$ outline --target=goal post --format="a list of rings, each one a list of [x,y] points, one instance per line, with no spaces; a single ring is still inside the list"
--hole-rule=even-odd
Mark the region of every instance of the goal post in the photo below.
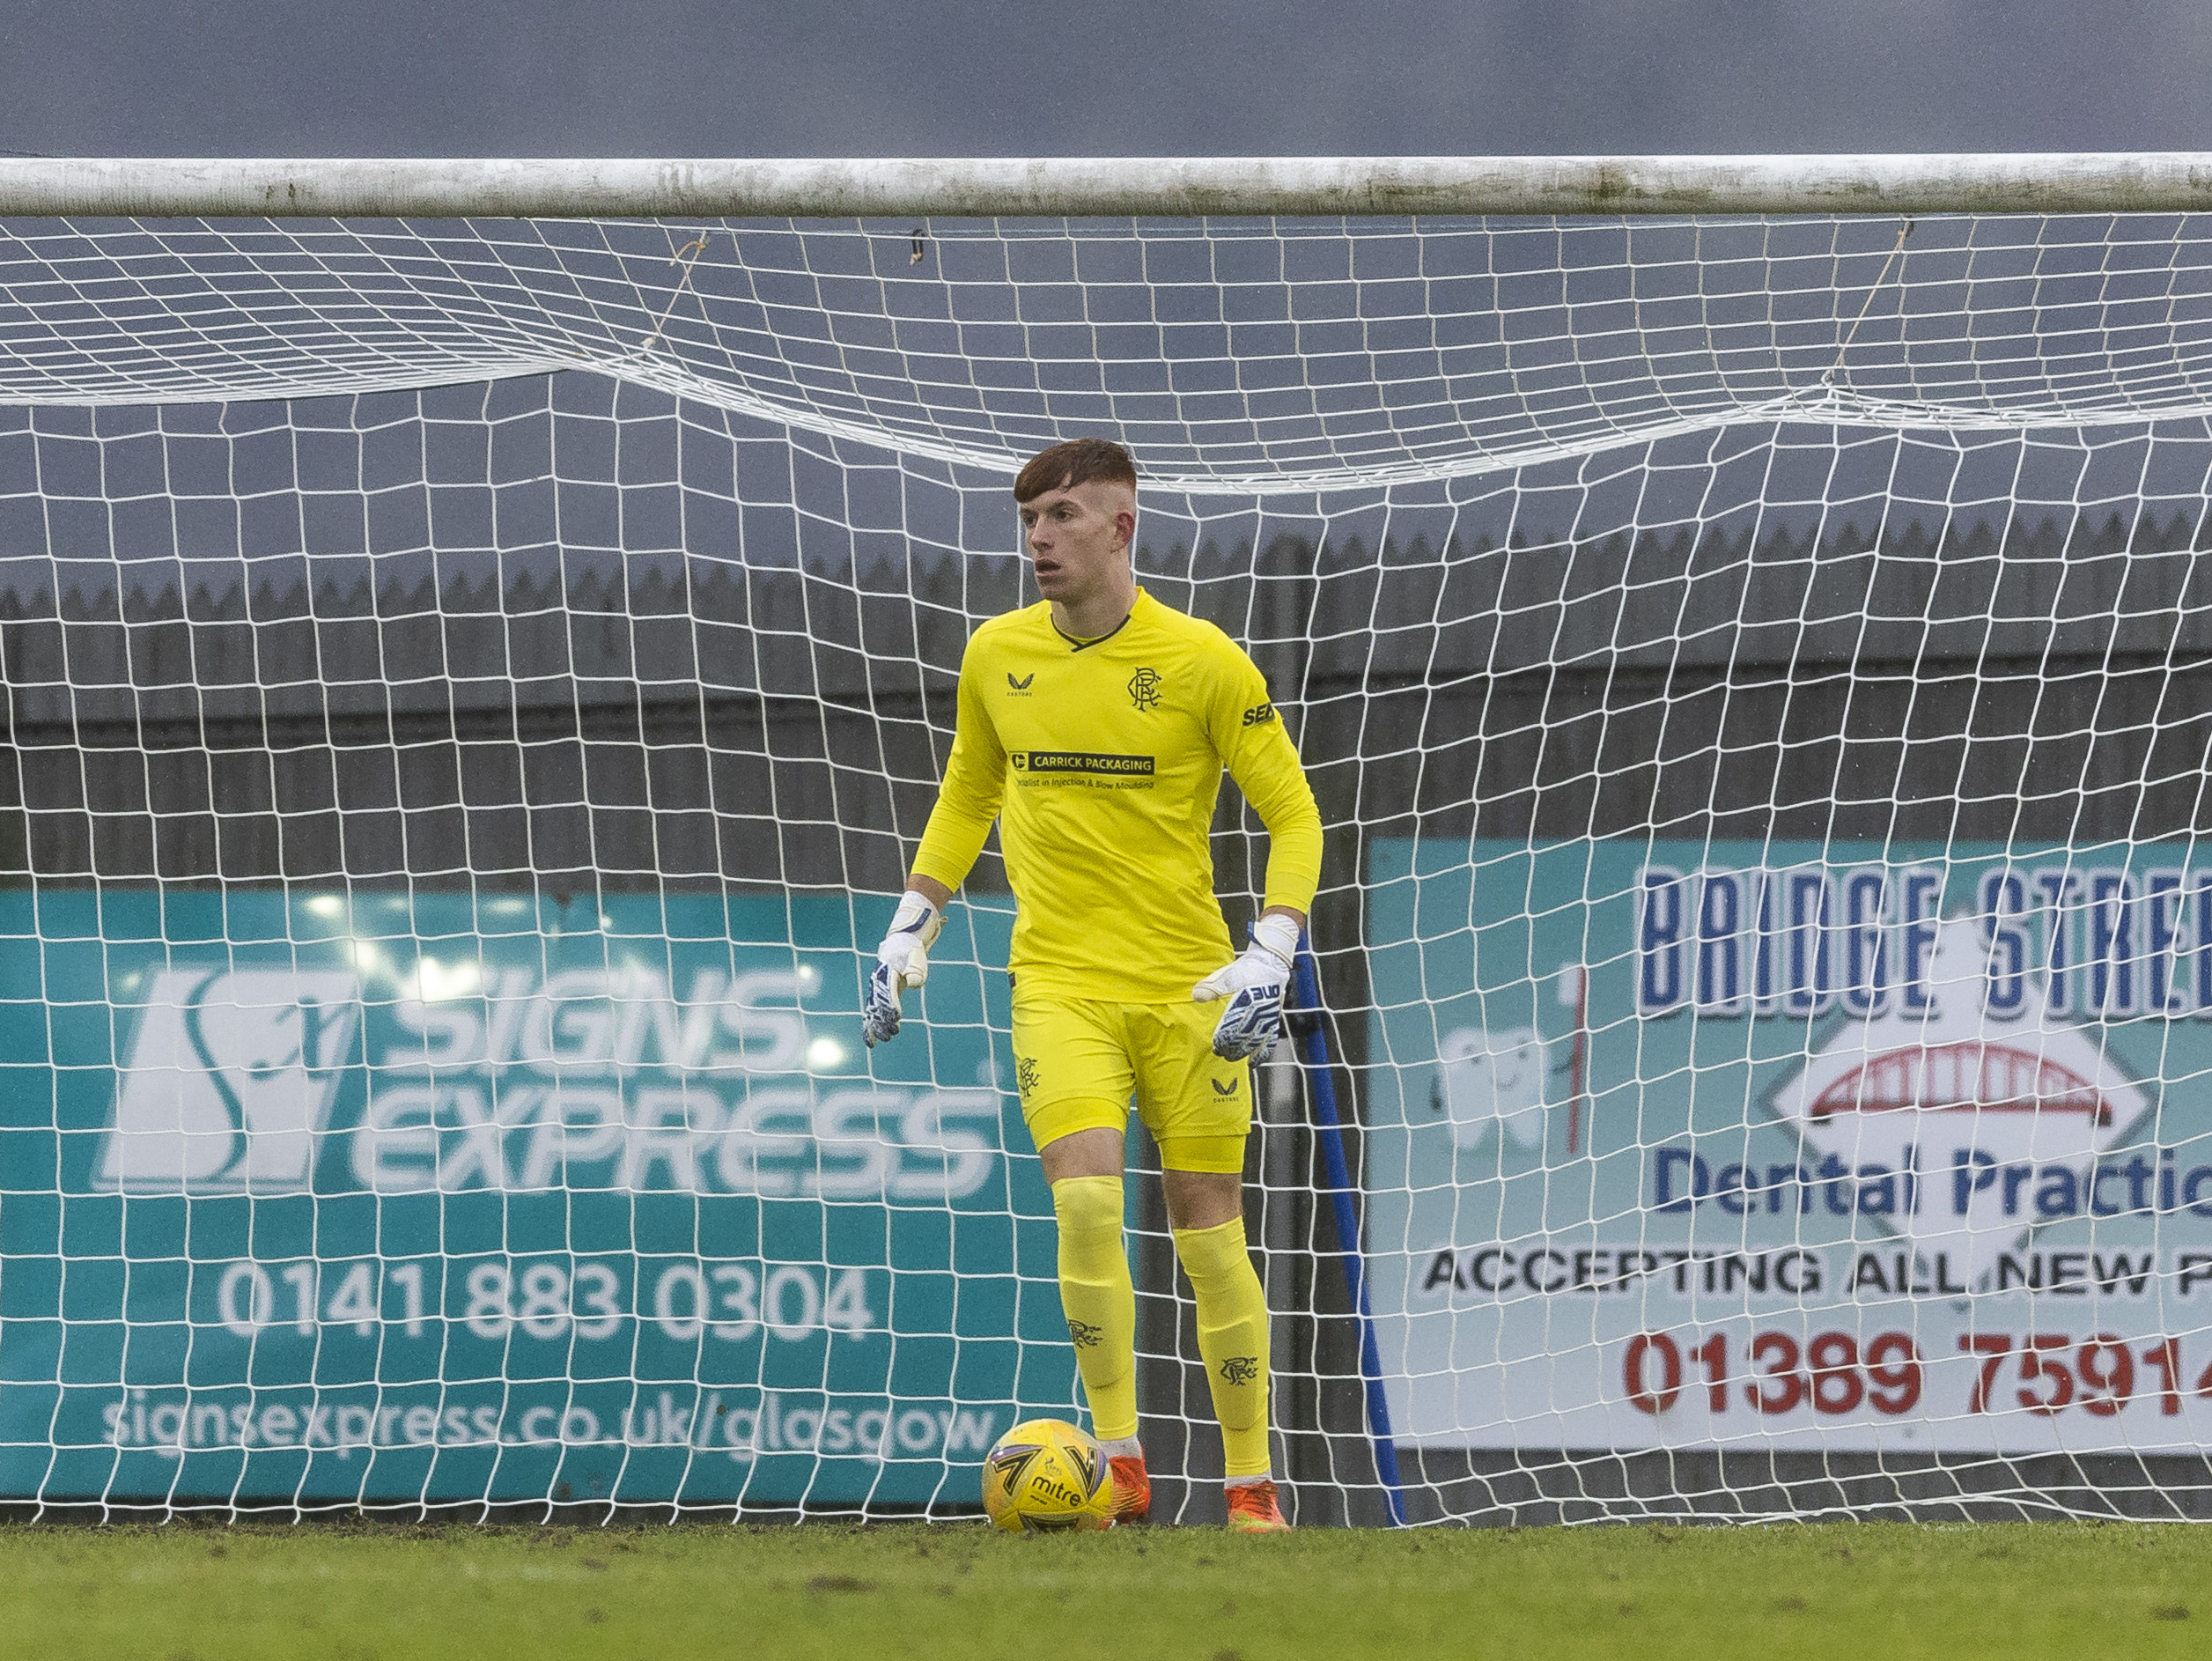
[[[1301,1522],[1385,1522],[1399,1500],[1412,1522],[1842,1515],[2199,1515],[2212,1488],[2212,877],[2202,768],[2212,730],[2212,155],[901,161],[0,161],[0,1499],[103,1512],[533,1508],[880,1516],[971,1510],[982,1451],[1019,1417],[1082,1413],[1054,1289],[1051,1214],[1011,1080],[1004,869],[988,854],[940,940],[918,1018],[893,1045],[858,1044],[859,983],[935,792],[962,644],[978,622],[1031,599],[1006,491],[1022,459],[1065,436],[1117,437],[1139,464],[1139,580],[1250,649],[1309,764],[1328,838],[1312,931],[1328,1043],[1264,1066],[1250,1177],[1274,1333],[1279,1466]],[[1220,1453],[1156,1186],[1132,1185],[1143,1409],[1161,1517],[1214,1517]],[[1256,904],[1265,840],[1232,794],[1213,837],[1233,923]],[[1331,1257],[1360,1253],[1367,1345]],[[1324,1089],[1349,1148],[1339,1172],[1317,1139]],[[1370,1444],[1370,1376],[1395,1440]]]
[[[0,212],[13,216],[177,218],[835,218],[933,215],[962,218],[1259,216],[1353,217],[1585,215],[2185,212],[2212,206],[2212,152],[1969,153],[1742,156],[880,159],[0,159]]]

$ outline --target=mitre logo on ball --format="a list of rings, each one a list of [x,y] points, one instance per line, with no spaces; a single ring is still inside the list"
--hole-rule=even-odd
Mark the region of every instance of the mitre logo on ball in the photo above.
[[[1911,1203],[1874,1220],[1906,1236],[1924,1258],[1944,1253],[1950,1273],[1980,1276],[2025,1237],[2038,1215],[2014,1185],[2009,1213],[2005,1185],[1989,1178],[2002,1167],[2068,1172],[2077,1185],[2087,1182],[2102,1155],[2124,1141],[2149,1104],[2145,1091],[2105,1053],[2098,1031],[2051,1014],[2046,984],[2034,980],[2018,1011],[2000,1015],[1986,1009],[1987,951],[1972,919],[1942,924],[1928,975],[1928,1008],[1907,1011],[1897,993],[1871,1018],[1842,1023],[1769,1098],[1769,1106],[1822,1159],[1832,1155],[1855,1174],[1869,1165],[1914,1174]]]

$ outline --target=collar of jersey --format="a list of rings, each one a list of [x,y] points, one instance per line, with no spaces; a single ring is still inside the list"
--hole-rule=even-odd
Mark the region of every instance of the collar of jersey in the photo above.
[[[1048,625],[1059,639],[1068,643],[1072,652],[1076,653],[1098,646],[1114,638],[1128,626],[1148,600],[1146,591],[1139,587],[1130,611],[1120,623],[1102,635],[1088,639],[1080,639],[1060,630],[1056,623],[1051,621],[1048,604],[1046,614]]]

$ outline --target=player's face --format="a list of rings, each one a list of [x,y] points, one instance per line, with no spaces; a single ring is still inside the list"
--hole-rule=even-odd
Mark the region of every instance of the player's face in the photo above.
[[[1040,593],[1045,599],[1080,608],[1086,600],[1110,588],[1126,572],[1127,550],[1134,527],[1134,508],[1126,489],[1099,480],[1042,494],[1018,507]]]

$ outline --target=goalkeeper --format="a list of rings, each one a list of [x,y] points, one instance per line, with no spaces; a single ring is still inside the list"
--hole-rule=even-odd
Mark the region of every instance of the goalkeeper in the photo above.
[[[970,639],[960,673],[956,731],[940,791],[870,985],[863,1024],[871,1045],[899,1031],[901,988],[921,986],[941,915],[997,820],[1017,912],[1010,951],[1014,1054],[1023,1113],[1051,1185],[1058,1231],[1058,1283],[1097,1436],[1112,1461],[1117,1520],[1143,1520],[1151,1495],[1137,1428],[1133,1291],[1122,1232],[1125,1124],[1132,1096],[1161,1149],[1165,1198],[1177,1252],[1195,1293],[1199,1345],[1222,1434],[1230,1526],[1257,1532],[1285,1528],[1270,1467],[1268,1312],[1245,1240],[1241,1177],[1252,1110],[1250,1061],[1279,1037],[1294,953],[1318,881],[1323,829],[1313,796],[1257,668],[1217,627],[1176,612],[1136,587],[1131,567],[1138,478],[1120,446],[1093,438],[1051,446],[1023,467],[1014,491],[1043,602],[985,622]],[[1238,956],[1213,890],[1209,830],[1225,766],[1266,824],[1271,842],[1265,909]]]

